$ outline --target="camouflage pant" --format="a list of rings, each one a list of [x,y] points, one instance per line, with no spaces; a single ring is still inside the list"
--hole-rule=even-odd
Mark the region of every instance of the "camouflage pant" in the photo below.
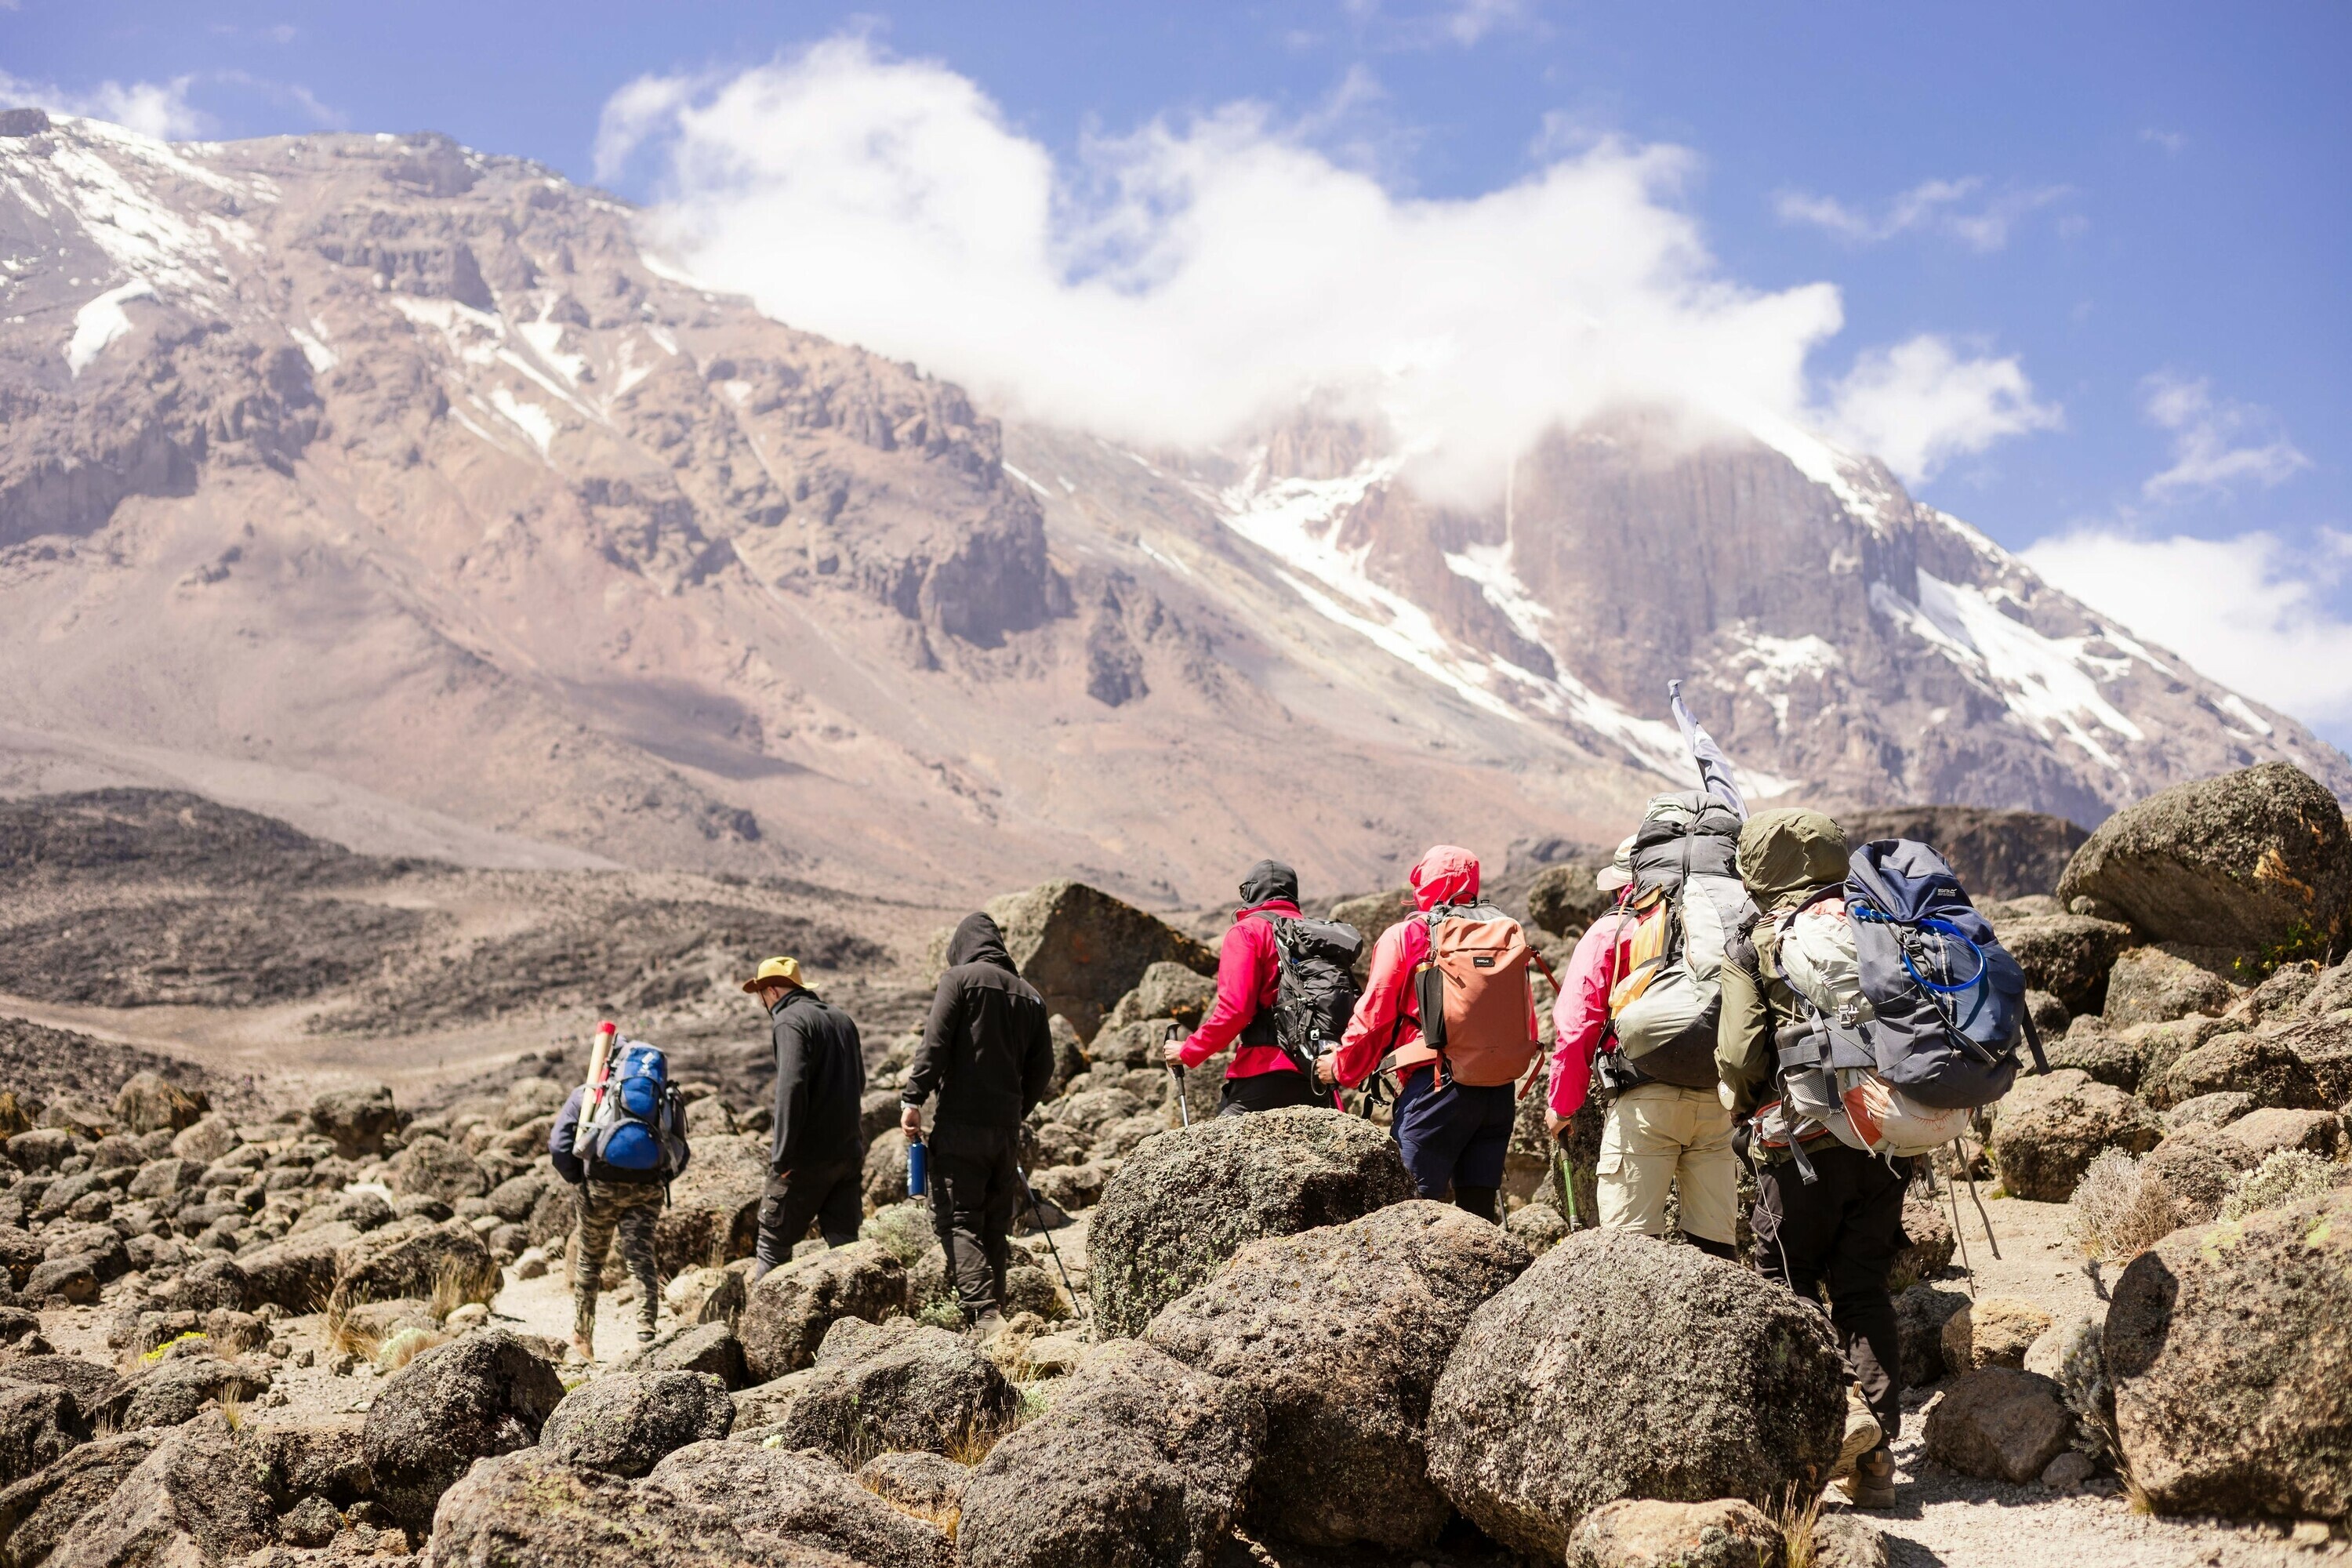
[[[575,1333],[585,1339],[593,1335],[603,1263],[617,1232],[622,1259],[640,1288],[640,1322],[648,1331],[656,1327],[659,1293],[655,1248],[655,1226],[666,1195],[660,1184],[617,1184],[589,1180],[578,1192],[578,1215],[567,1255],[575,1304]]]

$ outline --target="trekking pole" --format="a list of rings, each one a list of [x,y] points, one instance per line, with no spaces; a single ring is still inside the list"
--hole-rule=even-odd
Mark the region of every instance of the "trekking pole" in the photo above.
[[[1967,1166],[1967,1153],[1961,1142],[1957,1136],[1953,1142],[1957,1166],[1948,1187],[1954,1233],[1959,1248],[1964,1272],[1968,1281],[1968,1293],[1972,1302],[1975,1297],[1973,1271],[1969,1258],[1958,1200],[1958,1190],[1961,1175]]]
[[[1072,1302],[1074,1310],[1084,1316],[1085,1310],[1059,1255],[1049,1226],[1045,1220],[1040,1202],[1029,1182],[1025,1170],[1016,1163],[1016,1170],[1028,1200],[1033,1219],[1045,1240],[1065,1289]]]
[[[1188,1130],[1190,1125],[1189,1104],[1185,1095],[1184,1072],[1181,1063],[1171,1062],[1169,1067],[1180,1111],[1181,1125]],[[1166,1042],[1172,1043],[1177,1037],[1177,1026],[1171,1023],[1166,1032]]]
[[[1990,1223],[1989,1215],[1980,1197],[1971,1170],[1967,1174],[1967,1184],[1972,1203],[1987,1233],[1988,1242],[1995,1260],[2000,1260],[1997,1238]]]
[[[1560,1200],[1561,1212],[1571,1233],[1581,1229],[1581,1224],[1575,1200],[1575,1183],[1563,1150],[1556,1138],[1551,1150],[1551,1172]]]

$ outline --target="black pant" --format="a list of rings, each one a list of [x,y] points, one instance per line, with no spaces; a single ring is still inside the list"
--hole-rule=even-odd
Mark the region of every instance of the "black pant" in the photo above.
[[[1244,1078],[1228,1078],[1223,1080],[1218,1117],[1234,1116],[1293,1106],[1330,1106],[1328,1091],[1319,1093],[1307,1075],[1293,1070],[1276,1070]]]
[[[1905,1243],[1901,1224],[1907,1161],[1891,1170],[1884,1160],[1829,1140],[1820,1140],[1806,1149],[1819,1179],[1808,1185],[1792,1161],[1758,1164],[1759,1199],[1751,1219],[1759,1271],[1818,1305],[1826,1286],[1829,1316],[1858,1388],[1890,1444],[1897,1435],[1901,1416],[1897,1319],[1887,1286],[1891,1264]]]
[[[764,1188],[759,1210],[755,1256],[762,1266],[775,1267],[790,1260],[793,1247],[803,1239],[814,1219],[829,1247],[840,1247],[856,1239],[863,1214],[862,1171],[859,1162],[848,1161],[797,1168],[784,1177],[771,1174]]]
[[[943,1121],[934,1125],[929,1139],[928,1184],[938,1237],[948,1259],[950,1276],[968,1321],[1002,1307],[1010,1251],[1009,1227],[1023,1194],[1018,1163],[1019,1127],[995,1127]]]

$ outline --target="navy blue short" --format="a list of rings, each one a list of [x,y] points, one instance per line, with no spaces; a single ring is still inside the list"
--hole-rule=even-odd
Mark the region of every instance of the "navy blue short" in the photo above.
[[[1517,1109],[1515,1085],[1468,1087],[1454,1082],[1433,1092],[1434,1067],[1422,1067],[1406,1076],[1395,1101],[1392,1125],[1404,1163],[1414,1178],[1420,1197],[1443,1200],[1453,1186],[1500,1187]]]

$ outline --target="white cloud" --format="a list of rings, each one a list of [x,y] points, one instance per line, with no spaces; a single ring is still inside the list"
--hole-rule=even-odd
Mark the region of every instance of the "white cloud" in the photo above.
[[[25,80],[0,69],[0,97],[14,104],[37,105],[56,112],[108,121],[161,140],[183,140],[205,135],[212,126],[210,119],[189,103],[186,95],[195,78],[184,75],[165,82],[138,81],[124,85],[110,79],[87,90],[70,91],[51,84]]]
[[[2188,145],[2189,138],[2181,133],[2150,127],[2142,129],[2139,136],[2142,141],[2156,146],[2168,154],[2177,154]]]
[[[2337,539],[2324,535],[2316,551],[2293,547],[2270,533],[2255,532],[2219,541],[2183,536],[2145,541],[2100,527],[2040,542],[2022,552],[2027,563],[2045,579],[2149,641],[2177,650],[2203,674],[2273,707],[2322,726],[2352,723],[2352,626],[2334,613],[2322,595],[2339,575],[2344,552]]]
[[[2018,221],[2070,194],[2065,186],[2011,189],[1984,196],[1986,179],[1973,175],[1954,180],[1930,179],[1895,197],[1876,216],[1831,197],[1784,190],[1775,197],[1775,210],[1783,222],[1809,224],[1855,244],[1876,244],[1910,231],[1941,233],[1983,253],[2004,248]]]
[[[1878,456],[1908,482],[1924,481],[1951,458],[1980,452],[2003,437],[2060,426],[2060,410],[2035,401],[2030,383],[2015,357],[1962,359],[1945,338],[1925,333],[1886,349],[1874,349],[1861,355],[1852,371],[1832,387],[1828,418],[1831,433],[1850,445]]]
[[[1508,462],[1548,428],[1631,402],[1671,404],[1741,424],[1759,414],[1811,424],[1807,357],[1843,323],[1837,289],[1827,282],[1763,292],[1724,276],[1677,195],[1693,160],[1680,149],[1607,140],[1549,155],[1521,181],[1478,196],[1407,199],[1252,104],[1088,141],[1070,167],[1015,127],[974,83],[937,62],[888,60],[862,38],[838,38],[727,79],[648,78],[627,85],[609,103],[596,146],[602,174],[651,151],[662,168],[649,231],[716,286],[746,291],[771,315],[956,377],[1008,411],[1143,443],[1221,442],[1314,395],[1387,423],[1419,452],[1415,479],[1462,500],[1490,496]],[[1837,390],[1833,411],[1843,428],[1898,439],[1908,472],[2043,419],[2013,360],[1964,360],[1938,340],[1921,340],[1864,361]]]
[[[2248,479],[2265,487],[2275,486],[2309,466],[2311,461],[2281,433],[2268,412],[2256,406],[2215,400],[2208,381],[2159,373],[2143,382],[2144,411],[2148,421],[2172,434],[2172,465],[2145,481],[2142,491],[2151,499],[2162,500],[2186,492],[2223,488]]]

